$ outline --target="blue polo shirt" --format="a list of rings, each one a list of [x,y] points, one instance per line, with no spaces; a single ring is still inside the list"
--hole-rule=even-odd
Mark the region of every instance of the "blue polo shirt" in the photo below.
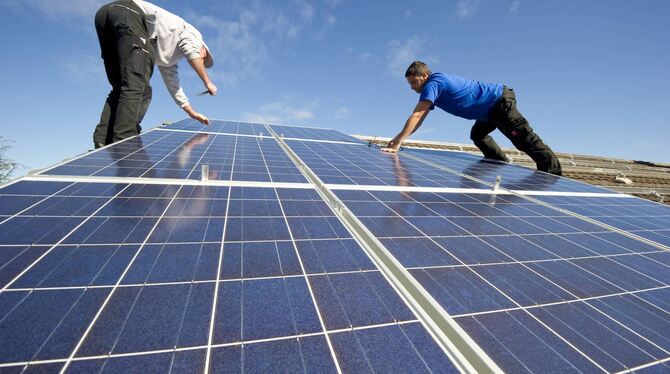
[[[432,103],[431,110],[436,106],[453,115],[467,119],[480,120],[485,120],[492,105],[501,97],[504,85],[470,80],[458,76],[439,73],[433,73],[429,77],[420,94],[420,101],[427,100]]]

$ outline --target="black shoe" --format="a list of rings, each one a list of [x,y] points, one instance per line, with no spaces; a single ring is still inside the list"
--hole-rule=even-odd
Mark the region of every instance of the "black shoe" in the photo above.
[[[94,142],[94,146],[96,150],[97,149],[101,148],[105,146],[105,144],[97,142]]]

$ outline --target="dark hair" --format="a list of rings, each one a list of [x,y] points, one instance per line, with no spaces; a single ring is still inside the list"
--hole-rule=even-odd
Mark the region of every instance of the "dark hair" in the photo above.
[[[429,68],[424,62],[420,61],[416,61],[412,62],[406,71],[405,76],[406,77],[413,76],[430,75],[431,73],[430,69]]]

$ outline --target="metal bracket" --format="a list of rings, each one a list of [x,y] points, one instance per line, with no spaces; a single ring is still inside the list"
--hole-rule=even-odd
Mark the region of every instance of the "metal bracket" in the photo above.
[[[206,164],[202,164],[201,167],[201,181],[208,181],[209,179],[209,166]]]
[[[493,188],[493,191],[496,192],[499,190],[501,181],[502,180],[502,176],[500,175],[499,174],[496,178]]]

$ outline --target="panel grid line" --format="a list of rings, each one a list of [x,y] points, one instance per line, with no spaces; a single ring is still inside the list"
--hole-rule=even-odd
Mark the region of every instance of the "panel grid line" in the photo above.
[[[381,244],[325,185],[320,179],[293,151],[288,144],[278,138],[276,133],[270,129],[279,143],[299,167],[304,174],[316,187],[317,191],[327,203],[334,207],[336,214],[349,230],[356,233],[355,237],[381,270],[385,277],[408,304],[414,308],[414,312],[422,315],[420,319],[431,335],[439,341],[442,348],[452,361],[458,365],[459,369],[470,372],[502,372],[498,367],[438,305],[436,301],[424,291],[409,274],[405,274],[399,264],[394,263],[395,259],[391,257],[382,258],[377,256],[388,256],[388,252]],[[403,281],[388,273],[394,271],[403,276],[403,280],[410,283],[402,284]],[[409,294],[409,290],[405,289],[406,286],[411,286],[420,294]],[[427,304],[418,305],[417,296],[427,301]],[[428,316],[429,312],[425,309],[430,306],[437,314]],[[465,346],[456,347],[452,339],[456,339]],[[372,245],[376,246],[383,251],[377,253]],[[468,349],[467,355],[463,353],[461,349]],[[439,317],[441,326],[434,320]],[[435,334],[442,334],[439,340]],[[344,212],[348,215],[349,219],[345,219]],[[387,264],[385,260],[391,260]],[[399,287],[403,287],[402,293]]]
[[[60,372],[64,374],[78,351],[82,345],[95,324],[114,294],[121,282],[132,266],[149,239],[162,220],[160,219],[156,221],[140,247],[135,253],[112,289],[107,296],[91,322],[90,323],[65,363]],[[183,187],[179,186],[173,197],[164,209],[163,214],[167,212],[172,204],[176,199]],[[130,313],[127,314],[126,319],[130,317]],[[120,337],[120,333],[117,337],[117,342]],[[138,292],[137,298],[139,298],[139,294]]]
[[[523,310],[526,314],[546,328],[592,363],[604,371],[607,371],[584,352],[583,352],[547,325],[537,317],[531,313],[530,313],[516,300],[490,281],[477,272],[472,270],[466,263],[455,254],[449,253],[454,258],[473,273],[480,279],[516,305],[518,310]],[[430,236],[426,234],[418,227],[408,220],[403,216],[399,216],[406,224],[412,227],[433,243],[444,250],[445,249]],[[374,196],[377,201],[388,208],[392,210],[385,202]],[[492,247],[506,257],[511,257],[497,248]],[[467,229],[461,227],[461,229],[469,233]],[[534,336],[535,332],[530,331]],[[552,346],[548,348],[554,350]],[[429,274],[428,277],[434,278]],[[419,202],[419,204],[424,205],[423,203]],[[475,236],[471,232],[470,235]],[[557,355],[561,355],[556,352]]]
[[[312,302],[315,308],[322,329],[325,333],[327,330],[321,311],[314,295],[311,283],[309,279],[301,256],[295,243],[294,236],[285,213],[282,201],[276,189],[273,189],[275,195],[279,203],[279,206],[285,223],[288,229],[293,248],[298,259],[300,267],[309,291]],[[330,338],[326,334],[326,341],[328,345],[330,353],[338,373],[342,373],[339,361],[337,357]],[[271,180],[272,182],[272,176],[269,172],[269,169],[266,161],[264,155],[262,155],[266,167]],[[270,129],[266,124],[266,127],[271,134],[275,135]]]
[[[327,336],[356,331],[362,331],[394,326],[410,325],[420,323],[418,319],[413,320],[399,321],[379,324],[336,329],[325,331],[299,334],[277,337],[233,342],[227,343],[213,344],[210,348],[217,348],[234,347],[271,342],[284,341],[310,337]],[[198,350],[206,350],[209,345],[198,345],[200,346],[179,347],[164,349],[144,351],[87,356],[75,357],[70,361],[74,362],[97,360],[115,358],[143,356],[166,353],[184,352]],[[0,368],[33,365],[38,365],[67,362],[66,358],[54,359],[18,362],[0,363]]]
[[[203,372],[207,374],[211,363],[211,354],[217,305],[218,301],[218,296],[221,273],[225,243],[225,237],[227,229],[228,215],[230,204],[230,200],[232,189],[232,187],[228,189],[225,217],[223,225],[223,229],[216,274],[217,277],[213,296],[211,313],[205,362]],[[237,153],[237,137],[236,139],[233,151],[233,166]],[[230,179],[231,181],[233,177],[233,171],[231,168]]]

